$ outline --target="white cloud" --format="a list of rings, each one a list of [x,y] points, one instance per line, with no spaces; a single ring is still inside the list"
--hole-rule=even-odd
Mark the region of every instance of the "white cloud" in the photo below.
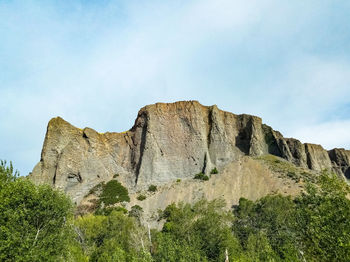
[[[304,142],[320,144],[325,148],[329,150],[335,148],[343,148],[350,149],[350,120],[346,120],[342,121],[341,120],[337,121],[334,121],[312,125],[307,125],[297,129],[292,133],[292,136],[297,138]]]
[[[109,1],[108,5],[61,4],[45,5],[34,2],[24,5],[19,2],[0,4],[0,32],[3,39],[0,43],[0,70],[6,74],[0,76],[0,97],[5,98],[0,106],[4,113],[0,118],[2,125],[0,132],[0,157],[17,161],[26,174],[39,158],[45,128],[49,118],[60,115],[79,127],[89,126],[101,131],[122,131],[131,127],[138,109],[144,105],[160,101],[167,102],[189,99],[196,99],[207,105],[216,104],[226,110],[238,113],[252,113],[263,117],[266,122],[287,135],[296,133],[296,128],[308,124],[317,125],[331,114],[335,105],[346,102],[349,92],[350,67],[347,61],[332,57],[326,58],[316,53],[310,54],[301,43],[308,42],[308,47],[319,44],[313,41],[314,28],[328,11],[327,6],[316,1],[304,3],[285,3],[269,0],[257,1],[203,0],[197,1],[146,1]],[[23,157],[23,152],[30,152],[27,157]],[[320,135],[320,143],[324,143]]]
[[[304,125],[315,124],[331,120],[338,117],[336,109],[340,105],[348,103],[350,95],[350,64],[341,59],[327,59],[313,56],[303,55],[294,59],[275,72],[272,78],[263,84],[266,89],[266,97],[269,102],[264,105],[263,114],[270,123],[275,127],[281,126],[283,131],[289,135],[294,129]]]

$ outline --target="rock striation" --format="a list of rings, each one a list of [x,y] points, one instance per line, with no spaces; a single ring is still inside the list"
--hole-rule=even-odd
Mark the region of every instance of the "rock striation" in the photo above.
[[[68,193],[79,204],[92,187],[103,181],[111,180],[115,174],[119,174],[119,179],[132,193],[147,188],[150,184],[161,185],[179,179],[193,178],[194,174],[202,172],[208,174],[215,167],[220,170],[224,170],[229,164],[246,156],[258,156],[270,154],[283,158],[299,167],[306,168],[317,171],[327,169],[335,172],[344,179],[350,179],[350,150],[341,149],[325,150],[319,145],[304,143],[292,138],[284,138],[281,133],[262,123],[262,118],[245,114],[239,115],[219,110],[216,105],[207,107],[196,101],[183,101],[174,103],[159,103],[146,106],[140,110],[133,127],[128,131],[120,133],[99,133],[90,128],[78,129],[59,117],[51,119],[48,125],[40,160],[29,177],[36,183],[47,183]]]

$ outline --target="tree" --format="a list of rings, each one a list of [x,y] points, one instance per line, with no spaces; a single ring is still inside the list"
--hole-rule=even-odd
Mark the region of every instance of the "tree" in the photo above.
[[[153,236],[154,240],[154,249],[153,256],[156,262],[179,262],[177,261],[186,262],[202,262],[207,261],[206,257],[196,245],[190,245],[186,240],[176,238],[175,236],[169,233],[162,232],[158,232]]]
[[[262,245],[264,242],[265,249],[261,247],[257,250],[264,250],[273,257],[278,257],[283,260],[288,261],[298,261],[300,255],[297,246],[297,236],[293,227],[295,223],[295,205],[291,197],[279,195],[268,195],[255,202],[242,198],[240,199],[239,204],[234,210],[235,218],[233,226],[233,231],[239,238],[243,247],[248,250],[247,251],[249,255],[252,251],[256,256],[256,251],[254,251],[252,243],[259,243]],[[249,244],[251,248],[247,248]],[[270,253],[269,249],[273,250]]]
[[[232,234],[231,229],[232,214],[224,210],[225,203],[221,200],[215,200],[210,202],[202,200],[193,205],[185,204],[181,203],[177,205],[173,204],[168,206],[160,217],[166,219],[161,235],[156,235],[154,246],[155,249],[154,254],[156,261],[170,261],[175,257],[177,261],[224,261],[225,257],[225,250],[229,250],[230,259],[236,258],[241,256],[241,247],[237,238]],[[192,259],[186,260],[182,251],[186,249],[187,257]]]
[[[75,227],[78,234],[83,251],[86,257],[90,257],[90,261],[124,261],[147,262],[152,261],[148,247],[151,245],[148,242],[147,233],[145,229],[137,223],[133,217],[130,217],[120,211],[113,211],[108,215],[92,215],[92,214],[77,218],[75,222]]]
[[[7,162],[3,160],[0,160],[0,189],[1,191],[1,187],[5,186],[7,183],[15,181],[19,176],[19,172],[17,170],[15,171],[11,161],[9,165],[7,165]]]
[[[350,261],[350,201],[348,197],[350,192],[349,187],[346,183],[338,178],[334,175],[324,172],[318,179],[318,186],[309,185],[304,193],[295,200],[298,207],[296,211],[297,219],[295,229],[299,234],[303,251],[308,261]]]
[[[35,186],[32,182],[27,179],[22,177],[18,178],[18,172],[13,172],[13,165],[8,166],[2,161],[0,167],[0,245],[0,261],[49,261],[63,259],[69,244],[70,227],[68,222],[72,216],[72,204],[68,197],[61,192],[54,190],[49,186],[44,185],[40,186]]]

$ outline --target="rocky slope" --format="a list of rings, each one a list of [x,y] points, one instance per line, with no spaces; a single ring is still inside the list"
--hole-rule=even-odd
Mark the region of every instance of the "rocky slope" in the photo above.
[[[281,177],[260,158],[269,154],[283,159],[289,164],[298,168],[300,174],[315,174],[324,169],[331,170],[344,179],[350,179],[350,151],[342,149],[325,150],[320,145],[304,144],[295,139],[285,138],[277,131],[262,123],[261,118],[249,115],[237,115],[220,110],[215,106],[204,106],[195,101],[183,101],[169,104],[159,103],[144,107],[139,112],[134,125],[129,131],[118,133],[99,133],[90,128],[79,129],[58,117],[49,121],[40,161],[29,176],[35,183],[47,183],[68,193],[77,204],[84,202],[88,197],[90,189],[102,182],[111,180],[117,174],[120,182],[129,189],[131,196],[131,205],[137,203],[150,211],[162,208],[174,201],[193,201],[203,196],[209,199],[223,197],[229,201],[228,205],[235,204],[240,196],[255,199],[272,192],[280,192],[288,194],[296,194],[304,180],[294,180],[287,177]],[[136,200],[136,196],[147,189],[150,184],[158,186],[159,190],[142,202]],[[194,175],[201,172],[209,175],[215,166],[220,172],[208,181],[204,182],[193,180]]]

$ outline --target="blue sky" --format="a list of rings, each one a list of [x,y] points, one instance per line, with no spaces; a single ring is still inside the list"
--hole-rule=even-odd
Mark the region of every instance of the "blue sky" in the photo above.
[[[10,1],[2,0],[0,4],[0,159],[12,160],[22,175],[26,175],[39,160],[47,123],[52,117],[60,116],[78,127],[90,126],[100,132],[129,130],[141,106],[157,102],[173,102],[179,100],[197,100],[206,105],[217,104],[219,108],[236,113],[247,113],[261,116],[265,123],[280,131],[287,137],[296,137],[302,141],[321,144],[326,148],[341,147],[350,148],[350,1],[280,1],[257,0],[137,1]]]

